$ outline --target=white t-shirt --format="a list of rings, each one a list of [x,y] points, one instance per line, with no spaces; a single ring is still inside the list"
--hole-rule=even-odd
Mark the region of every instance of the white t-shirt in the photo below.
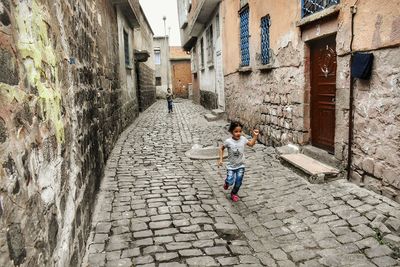
[[[241,136],[239,140],[236,140],[232,138],[232,137],[225,140],[223,144],[224,147],[228,149],[228,158],[227,169],[233,170],[244,167],[244,159],[245,161],[244,150],[246,144],[247,144],[248,140],[245,136]]]

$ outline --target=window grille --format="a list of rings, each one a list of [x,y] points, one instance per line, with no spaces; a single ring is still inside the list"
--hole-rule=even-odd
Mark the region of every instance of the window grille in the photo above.
[[[241,66],[249,66],[250,64],[249,43],[249,9],[250,8],[246,7],[240,12],[240,38],[241,58]]]
[[[128,36],[129,37],[128,33],[124,30],[123,32],[124,46],[125,59],[125,63],[128,67],[130,64],[129,47],[129,40]]]
[[[301,1],[302,7],[301,5],[302,11],[302,17],[305,17],[313,14],[323,10],[331,6],[336,5],[340,3],[340,0],[301,0],[302,2]]]
[[[269,64],[270,62],[270,52],[269,54],[270,48],[270,30],[269,32],[270,24],[270,19],[269,15],[266,16],[261,18],[261,63],[264,64]]]

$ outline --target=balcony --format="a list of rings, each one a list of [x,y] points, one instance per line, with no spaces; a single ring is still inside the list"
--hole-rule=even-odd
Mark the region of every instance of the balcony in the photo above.
[[[138,14],[140,14],[140,9],[139,2],[136,0],[111,0],[111,2],[114,6],[118,6],[125,17],[128,21],[130,25],[130,27],[135,28],[136,28],[140,27],[139,18]]]
[[[185,50],[190,50],[192,46],[196,43],[197,38],[204,30],[205,26],[208,22],[213,13],[218,6],[221,0],[200,0],[192,7],[193,17],[189,18],[188,26],[184,30],[185,34],[184,38],[183,46]]]

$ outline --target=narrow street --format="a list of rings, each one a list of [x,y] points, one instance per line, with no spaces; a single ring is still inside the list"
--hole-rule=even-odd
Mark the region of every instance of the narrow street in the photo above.
[[[200,266],[399,266],[399,251],[387,244],[386,240],[381,240],[380,232],[394,232],[385,236],[399,243],[400,215],[400,205],[382,196],[342,180],[320,185],[311,184],[290,169],[281,165],[273,148],[258,144],[254,148],[246,150],[247,161],[244,182],[239,194],[241,200],[234,204],[222,188],[225,171],[217,168],[216,161],[192,161],[184,155],[195,143],[205,146],[220,144],[228,135],[224,128],[225,121],[207,122],[202,115],[207,110],[187,100],[178,100],[173,114],[167,114],[166,101],[158,101],[140,115],[130,127],[122,134],[109,159],[99,193],[85,260],[82,266],[157,266],[161,267]]]

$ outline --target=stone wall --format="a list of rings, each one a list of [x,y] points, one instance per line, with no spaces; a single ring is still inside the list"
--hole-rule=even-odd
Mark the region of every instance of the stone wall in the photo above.
[[[142,63],[137,63],[138,65],[139,88],[138,94],[139,98],[139,109],[140,111],[144,111],[156,101],[156,88],[154,83],[155,79],[154,74],[154,70],[147,66],[146,64]]]
[[[367,188],[400,202],[400,108],[400,59],[399,48],[377,50],[372,52],[375,56],[372,77],[369,81],[357,80],[354,87],[355,92],[354,96],[355,100],[354,126],[353,151],[352,180],[359,184],[364,184]],[[342,60],[348,60],[348,58]]]
[[[281,49],[277,55],[274,55],[274,68],[262,70],[255,69],[251,72],[238,72],[225,76],[226,111],[229,120],[238,120],[242,122],[246,128],[251,129],[255,127],[260,128],[260,141],[266,144],[280,145],[291,143],[297,143],[304,144],[307,140],[308,132],[304,125],[304,93],[303,89],[304,85],[304,66],[301,65],[301,57],[302,51],[299,49],[295,50],[290,44],[285,48]]]
[[[208,91],[202,90],[200,90],[200,104],[206,108],[209,109],[215,109],[218,107],[217,103],[218,97],[216,93]]]
[[[0,260],[0,266],[78,266],[85,250],[85,243],[90,229],[91,213],[96,190],[100,183],[105,162],[119,134],[137,116],[138,104],[121,89],[119,75],[117,21],[114,7],[108,1],[64,0],[42,0],[22,1],[0,0],[0,60],[2,68],[0,75]]]

